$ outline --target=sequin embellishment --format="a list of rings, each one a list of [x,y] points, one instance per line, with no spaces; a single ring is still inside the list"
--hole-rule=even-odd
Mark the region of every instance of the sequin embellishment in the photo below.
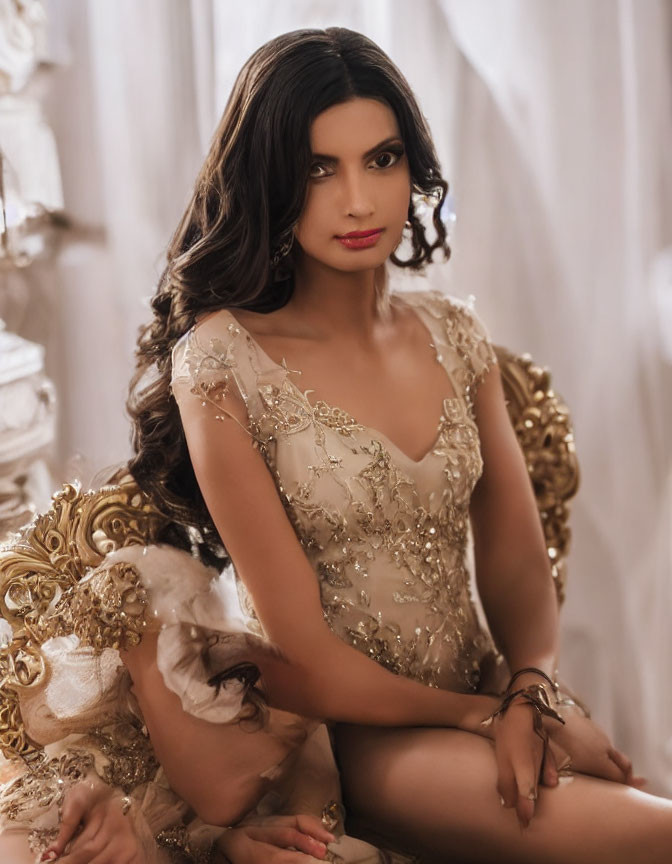
[[[173,386],[183,379],[189,383],[191,392],[218,406],[217,419],[226,419],[226,396],[234,385],[248,410],[247,430],[265,459],[291,523],[319,581],[324,618],[336,634],[386,668],[433,686],[467,691],[477,687],[481,660],[494,649],[488,634],[480,626],[472,600],[465,561],[471,494],[483,468],[473,408],[478,385],[497,358],[481,322],[467,304],[433,291],[395,295],[415,309],[431,335],[437,361],[443,365],[454,384],[456,396],[445,399],[434,445],[420,461],[413,461],[376,430],[364,426],[346,412],[321,400],[313,405],[288,375],[286,364],[275,364],[227,309],[220,312],[218,338],[185,338],[185,348],[174,353]],[[238,586],[245,601],[245,586]],[[246,608],[254,614],[248,597]]]

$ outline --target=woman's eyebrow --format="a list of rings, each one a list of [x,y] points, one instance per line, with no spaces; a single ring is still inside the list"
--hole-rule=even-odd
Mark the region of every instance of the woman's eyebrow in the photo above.
[[[380,142],[370,149],[363,155],[363,159],[367,159],[380,149],[394,142],[402,143],[400,137],[395,135],[387,138]],[[316,153],[312,153],[311,156],[315,159],[320,159],[326,161],[335,162],[339,161],[338,157],[326,154]]]

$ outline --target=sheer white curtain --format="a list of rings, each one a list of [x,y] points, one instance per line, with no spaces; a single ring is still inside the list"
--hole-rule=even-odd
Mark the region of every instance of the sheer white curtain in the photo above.
[[[364,31],[382,45],[408,77],[429,120],[458,207],[452,261],[432,269],[428,281],[461,296],[472,294],[496,341],[529,353],[553,370],[555,384],[572,408],[583,479],[573,510],[574,542],[569,564],[569,596],[563,615],[562,672],[590,700],[595,714],[658,789],[672,795],[672,694],[669,683],[672,640],[667,622],[672,608],[672,315],[670,116],[672,68],[670,5],[662,0],[429,0],[412,4],[399,0],[227,3],[216,0],[85,3],[80,0],[50,0],[63,60],[75,61],[60,72],[51,99],[52,124],[60,139],[66,200],[76,217],[104,226],[107,238],[97,247],[80,244],[67,252],[56,273],[51,358],[64,404],[63,456],[81,453],[93,470],[129,452],[123,400],[137,327],[147,316],[146,303],[161,269],[163,255],[237,71],[252,51],[268,38],[291,28],[337,24]]]

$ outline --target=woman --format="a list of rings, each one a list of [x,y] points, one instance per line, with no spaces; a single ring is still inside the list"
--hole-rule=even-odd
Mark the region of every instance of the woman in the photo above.
[[[183,656],[204,659],[189,680],[217,688],[253,663],[262,677],[242,679],[261,728],[231,746],[232,725],[203,730],[182,713],[167,722],[165,681],[158,672],[161,646],[149,639],[123,657],[156,752],[175,791],[211,824],[230,824],[271,794],[267,814],[291,807],[287,784],[312,772],[297,756],[314,729],[308,717],[327,720],[351,814],[375,842],[422,855],[425,861],[664,861],[672,847],[672,804],[639,791],[630,763],[556,686],[557,612],[544,543],[529,480],[506,413],[495,356],[485,330],[472,308],[436,292],[389,293],[386,262],[420,271],[438,249],[449,255],[439,209],[447,191],[426,125],[406,81],[377,46],[355,32],[332,28],[286,34],[261,47],[243,67],[188,206],[168,250],[168,263],[153,303],[154,318],[141,335],[129,409],[135,425],[133,476],[173,522],[170,543],[199,549],[204,561],[233,561],[243,605],[260,640],[246,651],[228,644],[223,623],[213,651],[197,637],[183,640]],[[468,519],[473,526],[478,587],[494,640],[480,625],[471,601],[464,562]],[[434,204],[431,238],[417,213],[418,197]],[[310,813],[329,772],[309,786]],[[411,249],[407,261],[396,256],[406,230]],[[574,772],[571,784],[558,783],[569,759]]]
[[[672,847],[672,804],[637,791],[630,763],[576,706],[558,705],[552,684],[557,650],[557,609],[532,489],[508,419],[493,349],[473,309],[435,292],[387,293],[386,261],[420,271],[437,249],[448,253],[439,211],[446,191],[429,133],[407,83],[385,55],[366,38],[338,28],[283,35],[259,49],[242,70],[187,210],[170,246],[168,266],[153,305],[154,319],[140,339],[139,369],[129,406],[135,423],[134,477],[182,524],[199,527],[206,547],[221,541],[234,563],[245,603],[287,663],[260,662],[265,693],[272,707],[327,719],[335,741],[348,804],[383,838],[442,861],[452,854],[467,860],[596,860],[664,860]],[[464,561],[467,519],[473,526],[478,586],[497,650],[478,622],[468,592]],[[416,213],[419,196],[435,204],[431,238]],[[568,755],[575,771],[573,782],[558,787],[556,774]],[[412,250],[405,262],[395,254],[405,231]],[[495,699],[509,679],[515,698]]]

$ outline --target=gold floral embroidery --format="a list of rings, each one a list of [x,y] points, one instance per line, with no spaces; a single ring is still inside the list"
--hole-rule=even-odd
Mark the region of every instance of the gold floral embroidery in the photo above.
[[[94,729],[87,735],[87,739],[107,760],[102,772],[102,779],[111,786],[118,786],[127,794],[140,785],[148,782],[154,778],[159,767],[148,733],[136,723],[127,721],[102,729]]]
[[[356,430],[364,430],[364,427],[356,421],[353,417],[343,410],[339,408],[330,406],[322,400],[318,400],[314,406],[313,415],[314,419],[326,426],[335,430],[341,434],[349,436]]]
[[[218,387],[219,375],[224,379],[217,393],[224,394],[234,379],[251,415],[248,431],[257,440],[292,525],[319,581],[324,618],[340,637],[387,668],[430,685],[470,689],[478,684],[480,659],[492,648],[488,635],[481,630],[470,594],[465,561],[471,493],[482,471],[479,437],[473,414],[473,402],[478,385],[497,358],[481,324],[467,306],[432,291],[403,296],[420,312],[430,333],[437,361],[444,364],[457,394],[445,400],[434,445],[420,462],[412,462],[374,430],[363,426],[348,413],[321,400],[313,406],[303,392],[289,380],[286,364],[274,364],[244,329],[224,318],[226,338],[198,355],[197,345],[190,343],[188,375],[192,376],[193,392],[205,392],[204,385]],[[415,470],[433,464],[435,483],[429,495],[419,490]],[[255,618],[245,587],[238,584],[244,608]],[[292,445],[291,472],[285,467],[284,452]],[[185,375],[184,369],[175,369],[174,376]]]

